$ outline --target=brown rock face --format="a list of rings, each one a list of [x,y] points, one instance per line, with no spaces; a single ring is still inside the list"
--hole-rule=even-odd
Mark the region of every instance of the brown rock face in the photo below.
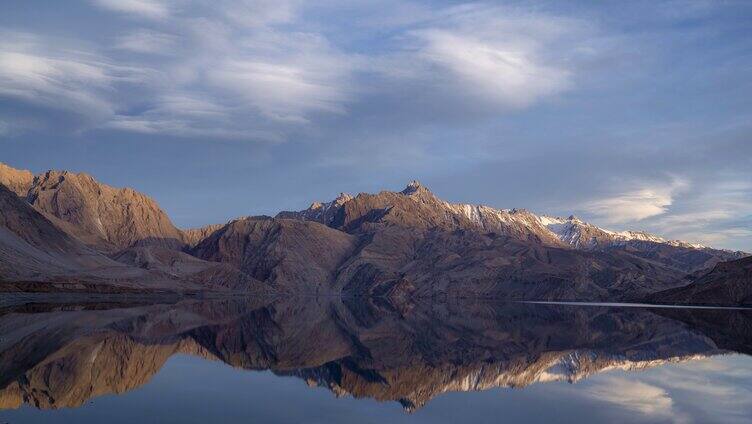
[[[205,260],[228,263],[237,267],[242,271],[279,289],[307,293],[316,292],[329,289],[339,266],[352,254],[356,247],[357,238],[317,223],[264,217],[252,217],[232,221],[200,243],[191,252],[196,256]]]
[[[32,185],[34,177],[31,171],[14,169],[0,162],[0,183],[12,191],[20,197],[25,198]]]
[[[77,174],[65,171],[49,171],[36,177],[27,199],[37,210],[64,223],[60,227],[72,233],[86,243],[100,249],[112,251],[126,248],[131,246],[148,244],[176,248],[182,247],[182,234],[171,222],[167,216],[152,199],[129,188],[119,189],[99,183],[87,174]]]
[[[113,260],[85,245],[81,241],[62,230],[30,205],[0,184],[0,271],[0,292],[11,291],[40,291],[121,292],[173,291],[207,289],[231,289],[258,292],[264,285],[230,265],[207,262],[183,253],[160,246],[137,246],[118,253]]]

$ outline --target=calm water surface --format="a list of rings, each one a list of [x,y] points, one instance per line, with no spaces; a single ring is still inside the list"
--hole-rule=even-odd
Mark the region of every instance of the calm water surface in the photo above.
[[[372,299],[307,298],[267,300],[183,301],[171,304],[132,303],[22,303],[0,306],[0,423],[247,423],[354,423],[556,422],[717,423],[752,423],[752,311],[630,308],[615,306],[488,303],[451,301],[398,304]]]

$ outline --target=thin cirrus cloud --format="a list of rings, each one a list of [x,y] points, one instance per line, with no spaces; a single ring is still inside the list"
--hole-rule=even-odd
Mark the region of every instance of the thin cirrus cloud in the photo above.
[[[153,19],[163,19],[169,16],[170,10],[168,3],[162,1],[150,0],[92,0],[95,5],[108,10],[129,14],[132,14]]]
[[[138,53],[151,54],[174,54],[174,50],[178,41],[177,37],[160,32],[141,29],[132,32],[119,37],[115,42],[114,48]]]
[[[51,110],[63,110],[80,117],[90,126],[114,116],[118,101],[116,94],[119,85],[139,84],[149,78],[147,70],[120,64],[98,54],[82,49],[66,47],[50,48],[57,44],[45,37],[20,32],[4,31],[0,44],[0,95],[39,108]],[[42,115],[35,119],[43,119]]]
[[[512,108],[524,108],[543,98],[563,92],[572,86],[572,72],[557,56],[565,51],[572,63],[577,62],[579,46],[595,34],[593,28],[584,22],[542,14],[524,13],[504,7],[479,4],[472,4],[454,7],[437,13],[430,19],[407,33],[418,41],[417,55],[426,67],[423,74],[431,74],[427,69],[442,71],[441,83],[450,82],[456,94],[464,93],[478,100]]]
[[[183,136],[205,135],[260,141],[284,141],[297,126],[317,126],[321,116],[346,118],[368,92],[368,101],[377,102],[394,92],[409,92],[419,85],[421,104],[408,97],[399,101],[406,112],[420,109],[424,103],[446,105],[447,113],[466,113],[454,103],[476,103],[480,114],[499,112],[498,107],[520,109],[567,90],[572,84],[570,71],[551,56],[551,44],[576,30],[571,23],[546,15],[521,15],[497,6],[474,5],[438,10],[413,21],[403,21],[390,28],[394,34],[371,52],[350,51],[332,40],[353,35],[327,30],[324,22],[310,24],[301,5],[290,1],[224,1],[222,11],[208,10],[192,3],[139,0],[94,0],[92,4],[106,11],[129,16],[122,31],[109,45],[90,42],[80,47],[83,55],[53,49],[50,53],[60,57],[56,62],[33,49],[17,52],[24,61],[11,58],[14,78],[5,81],[4,94],[28,89],[27,83],[13,69],[36,60],[33,75],[46,72],[43,66],[53,67],[56,81],[46,89],[39,87],[30,98],[50,104],[60,103],[61,97],[74,103],[89,102],[88,108],[108,111],[96,114],[80,130],[107,128],[122,131]],[[141,74],[137,88],[116,84],[121,78],[119,69]],[[203,102],[185,101],[165,107],[164,98],[199,99]],[[413,125],[420,126],[426,118],[416,114]],[[150,29],[139,27],[142,19],[149,23]],[[93,79],[82,78],[88,69]],[[377,111],[370,120],[380,119]],[[388,81],[384,86],[373,81]],[[385,117],[393,111],[384,109]]]
[[[613,196],[590,201],[584,204],[583,209],[594,216],[611,224],[619,224],[638,221],[665,214],[672,204],[676,193],[689,187],[686,181],[676,178],[667,183],[650,185],[631,190],[627,190]]]

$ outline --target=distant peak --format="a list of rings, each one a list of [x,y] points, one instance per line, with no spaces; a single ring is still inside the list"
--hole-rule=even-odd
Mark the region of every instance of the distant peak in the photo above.
[[[415,193],[419,191],[428,191],[427,187],[422,186],[420,182],[416,180],[412,180],[401,193],[404,194],[409,195]]]
[[[335,200],[335,204],[340,204],[350,200],[353,198],[350,194],[342,192],[339,195]]]

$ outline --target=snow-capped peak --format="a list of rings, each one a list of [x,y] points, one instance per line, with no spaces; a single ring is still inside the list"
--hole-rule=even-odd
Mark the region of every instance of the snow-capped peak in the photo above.
[[[640,241],[665,244],[678,247],[698,249],[704,249],[706,246],[684,242],[677,240],[668,240],[662,237],[642,231],[622,231],[618,232],[602,228],[582,221],[573,215],[565,219],[560,217],[555,217],[543,215],[539,217],[541,225],[542,225],[552,232],[562,241],[575,247],[593,247],[600,244],[615,244],[633,241]]]

